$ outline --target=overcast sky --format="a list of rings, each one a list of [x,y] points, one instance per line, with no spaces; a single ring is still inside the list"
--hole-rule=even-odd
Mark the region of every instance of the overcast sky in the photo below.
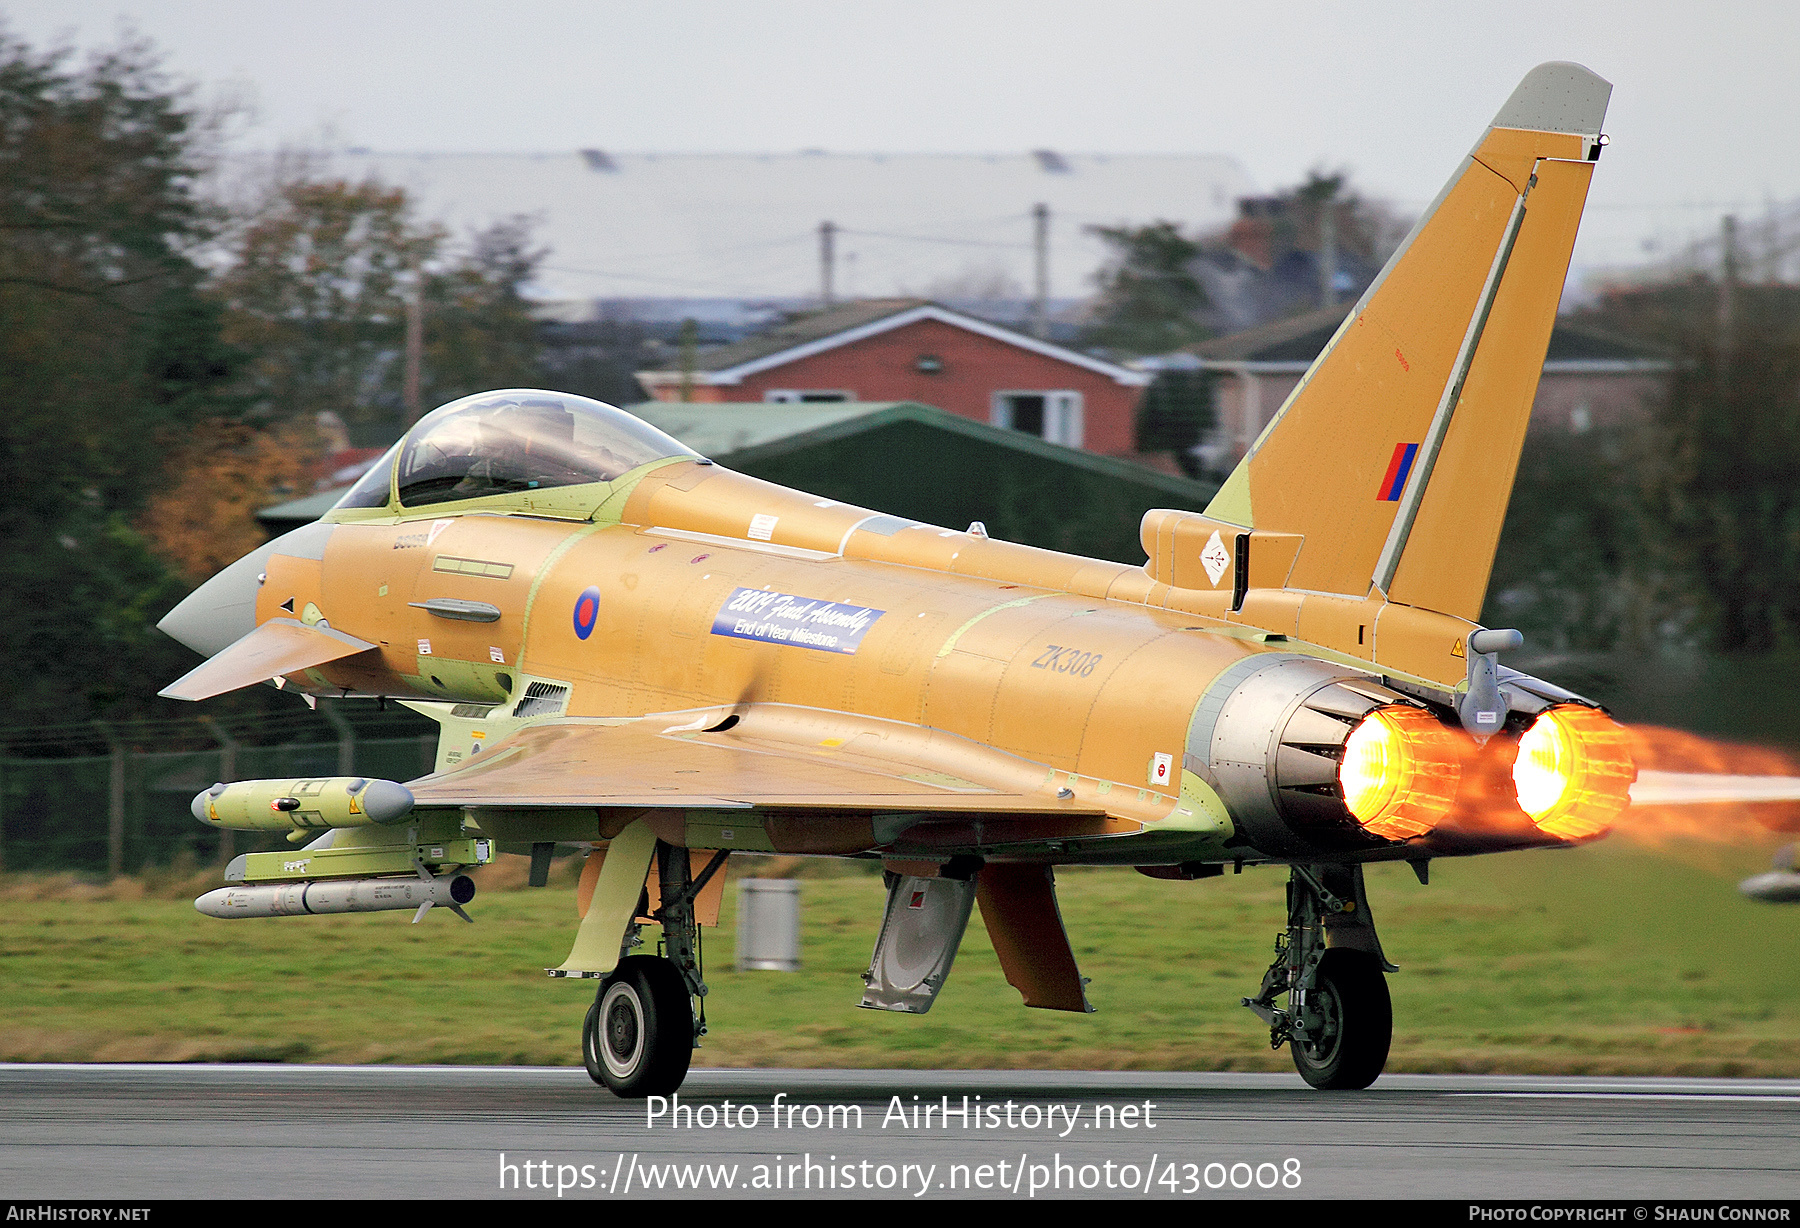
[[[506,5],[447,0],[0,0],[9,31],[38,47],[60,38],[85,48],[114,41],[123,20],[158,45],[171,69],[212,93],[231,90],[254,101],[256,119],[239,137],[247,145],[332,142],[386,150],[851,151],[971,151],[1216,152],[1235,156],[1264,189],[1294,183],[1311,166],[1348,167],[1363,190],[1414,210],[1428,201],[1524,72],[1545,59],[1577,60],[1614,82],[1609,149],[1598,171],[1577,262],[1588,266],[1645,259],[1647,242],[1715,231],[1723,211],[1761,220],[1768,202],[1800,199],[1800,6],[1766,0],[1705,4],[1540,2],[1432,4],[1323,2],[1218,5],[1160,0],[662,0],[514,0]]]

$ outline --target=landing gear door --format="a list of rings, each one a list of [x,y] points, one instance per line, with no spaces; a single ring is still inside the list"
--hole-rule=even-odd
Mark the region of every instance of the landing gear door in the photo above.
[[[977,895],[974,877],[965,880],[922,877],[889,873],[886,910],[869,969],[864,975],[866,987],[860,1007],[921,1014],[928,1012],[949,972]]]

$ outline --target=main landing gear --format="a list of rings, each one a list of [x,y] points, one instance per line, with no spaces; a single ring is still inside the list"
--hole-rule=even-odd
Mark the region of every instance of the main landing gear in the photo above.
[[[584,1063],[591,1078],[623,1098],[668,1094],[677,1089],[685,1078],[698,1034],[688,988],[670,959],[645,955],[628,956],[601,983],[595,1002],[588,1010],[583,1028],[582,1045]]]
[[[724,864],[726,852],[717,853],[697,877],[691,875],[688,851],[659,841],[656,850],[661,902],[655,912],[648,911],[648,898],[641,899],[638,914],[663,924],[659,955],[626,955],[600,983],[596,999],[586,1015],[582,1035],[583,1062],[592,1079],[625,1099],[670,1094],[680,1087],[689,1068],[692,1053],[706,1029],[703,1004],[707,988],[702,978],[700,930],[693,911],[694,899]],[[624,949],[643,944],[636,921],[628,928]]]
[[[1276,940],[1276,954],[1257,995],[1241,1002],[1269,1024],[1272,1049],[1290,1042],[1295,1065],[1306,1082],[1320,1089],[1362,1089],[1373,1083],[1386,1064],[1392,1033],[1392,1011],[1384,973],[1398,970],[1384,959],[1366,901],[1361,865],[1294,865],[1288,887],[1288,927]],[[1285,993],[1286,1006],[1276,1005]]]

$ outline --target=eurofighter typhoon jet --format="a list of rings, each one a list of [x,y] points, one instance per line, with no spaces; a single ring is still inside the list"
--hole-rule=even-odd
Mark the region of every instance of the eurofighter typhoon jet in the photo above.
[[[1074,557],[851,507],[728,471],[617,408],[554,391],[504,390],[463,398],[426,415],[325,517],[235,562],[174,609],[160,627],[209,658],[163,693],[195,701],[269,681],[305,697],[400,699],[441,724],[437,770],[410,783],[344,778],[219,783],[193,800],[196,817],[219,828],[285,832],[294,849],[239,856],[198,910],[226,919],[466,905],[475,889],[463,870],[527,849],[540,884],[555,847],[586,850],[574,943],[553,976],[598,981],[580,1043],[589,1074],[621,1097],[665,1094],[682,1084],[701,1027],[698,925],[716,920],[723,865],[734,850],[880,860],[888,890],[860,1005],[923,1014],[939,995],[975,903],[1008,979],[1029,1007],[1092,1010],[1055,900],[1057,865],[1113,865],[1185,880],[1268,863],[1289,868],[1287,927],[1248,1006],[1315,1088],[1365,1088],[1384,1068],[1392,1025],[1386,963],[1364,886],[1363,865],[1488,853],[1595,840],[1627,806],[1635,772],[1623,733],[1594,702],[1498,663],[1522,638],[1477,620],[1601,136],[1610,85],[1582,66],[1553,62],[1530,71],[1204,514],[1159,509],[1143,518],[1141,566]]]

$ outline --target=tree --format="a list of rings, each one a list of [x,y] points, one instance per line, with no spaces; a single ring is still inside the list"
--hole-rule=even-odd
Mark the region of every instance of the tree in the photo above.
[[[1195,315],[1207,306],[1207,295],[1191,267],[1202,251],[1198,242],[1183,235],[1177,223],[1161,220],[1142,227],[1090,227],[1112,249],[1108,264],[1098,276],[1100,295],[1082,342],[1131,355],[1163,354],[1203,338],[1208,334]]]
[[[0,402],[0,543],[11,574],[0,590],[0,625],[6,625],[14,720],[66,722],[149,705],[158,687],[187,667],[190,655],[151,628],[183,590],[131,526],[131,518],[163,481],[161,450],[202,420],[235,412],[228,390],[237,354],[221,340],[219,307],[202,292],[205,272],[192,257],[214,234],[219,217],[196,191],[210,135],[204,118],[162,74],[148,45],[131,39],[76,66],[70,51],[39,52],[0,34]]]
[[[466,251],[428,278],[425,294],[424,405],[427,409],[465,395],[496,388],[530,386],[539,384],[543,370],[541,330],[521,289],[532,280],[547,251],[531,244],[531,218],[516,217],[500,221],[472,235]]]
[[[1332,303],[1350,302],[1371,284],[1408,229],[1388,207],[1364,198],[1350,188],[1348,172],[1313,169],[1303,183],[1271,195],[1239,199],[1239,216],[1229,227],[1205,240],[1205,255],[1196,268],[1214,303],[1205,320],[1226,332],[1242,331]]]
[[[1721,287],[1699,279],[1614,294],[1579,318],[1667,345],[1675,362],[1667,391],[1641,421],[1576,434],[1540,429],[1528,435],[1497,558],[1486,623],[1519,626],[1536,646],[1582,650],[1695,646],[1722,652],[1757,652],[1800,644],[1800,412],[1800,288],[1781,286],[1738,287],[1729,331],[1721,328]]]
[[[1303,183],[1285,194],[1292,203],[1286,214],[1286,246],[1314,254],[1319,265],[1326,259],[1326,248],[1339,280],[1333,294],[1362,289],[1388,259],[1410,227],[1387,206],[1365,198],[1351,188],[1348,170],[1328,172],[1314,167]]]
[[[1698,278],[1612,292],[1577,317],[1583,324],[1659,343],[1676,359],[1668,390],[1642,423],[1575,436],[1538,431],[1528,438],[1496,566],[1491,622],[1536,622],[1535,642],[1575,648],[1649,647],[1675,641],[1727,652],[1767,650],[1800,641],[1800,479],[1800,286],[1722,286],[1716,279]]]
[[[629,318],[548,324],[543,328],[544,383],[551,388],[624,406],[645,399],[645,394],[635,375],[636,371],[668,369],[678,361],[677,348],[654,338],[643,323]]]
[[[214,419],[198,425],[180,448],[173,450],[168,462],[171,478],[138,519],[137,526],[156,553],[188,584],[198,585],[264,542],[267,536],[254,517],[257,510],[310,492],[322,450],[320,436],[310,423],[297,421],[265,426]]]
[[[345,420],[358,444],[387,443],[408,425],[403,407],[405,329],[409,300],[417,296],[425,316],[421,389],[424,408],[479,390],[536,383],[540,370],[536,324],[521,293],[546,253],[531,244],[529,218],[509,218],[474,234],[465,250],[453,250],[442,227],[420,221],[405,190],[370,178],[358,183],[316,175],[317,161],[303,158],[283,169],[230,247],[228,267],[215,285],[227,308],[227,336],[252,355],[243,389],[264,421],[308,420],[327,410]]]
[[[1651,505],[1665,544],[1703,598],[1704,620],[1714,647],[1724,651],[1764,650],[1800,641],[1800,471],[1800,337],[1751,335],[1728,350],[1703,345],[1677,370],[1668,401],[1657,417],[1660,463],[1651,472]]]
[[[1533,651],[1586,652],[1651,648],[1692,621],[1681,576],[1672,570],[1651,513],[1644,474],[1656,459],[1648,433],[1640,426],[1603,426],[1581,434],[1555,428],[1533,430],[1526,438],[1494,563],[1482,623],[1521,629]]]
[[[1212,375],[1207,371],[1170,369],[1160,372],[1145,391],[1137,410],[1136,447],[1142,453],[1172,452],[1184,473],[1191,477],[1200,476],[1200,465],[1192,450],[1215,424]]]
[[[146,493],[144,443],[157,432],[217,411],[232,355],[218,340],[218,312],[199,290],[203,274],[189,256],[209,235],[215,218],[195,193],[197,117],[169,92],[146,46],[131,42],[71,72],[64,52],[38,56],[20,43],[0,40],[0,381],[9,411],[0,421],[0,475],[12,515],[58,515],[63,500],[96,489],[107,507],[131,507]]]
[[[334,411],[360,433],[399,426],[397,356],[403,343],[406,299],[425,265],[436,258],[445,237],[441,229],[415,222],[405,190],[375,181],[300,178],[274,184],[269,201],[236,239],[229,266],[214,287],[226,306],[226,337],[252,356],[244,374],[244,391],[263,420],[303,419]]]

